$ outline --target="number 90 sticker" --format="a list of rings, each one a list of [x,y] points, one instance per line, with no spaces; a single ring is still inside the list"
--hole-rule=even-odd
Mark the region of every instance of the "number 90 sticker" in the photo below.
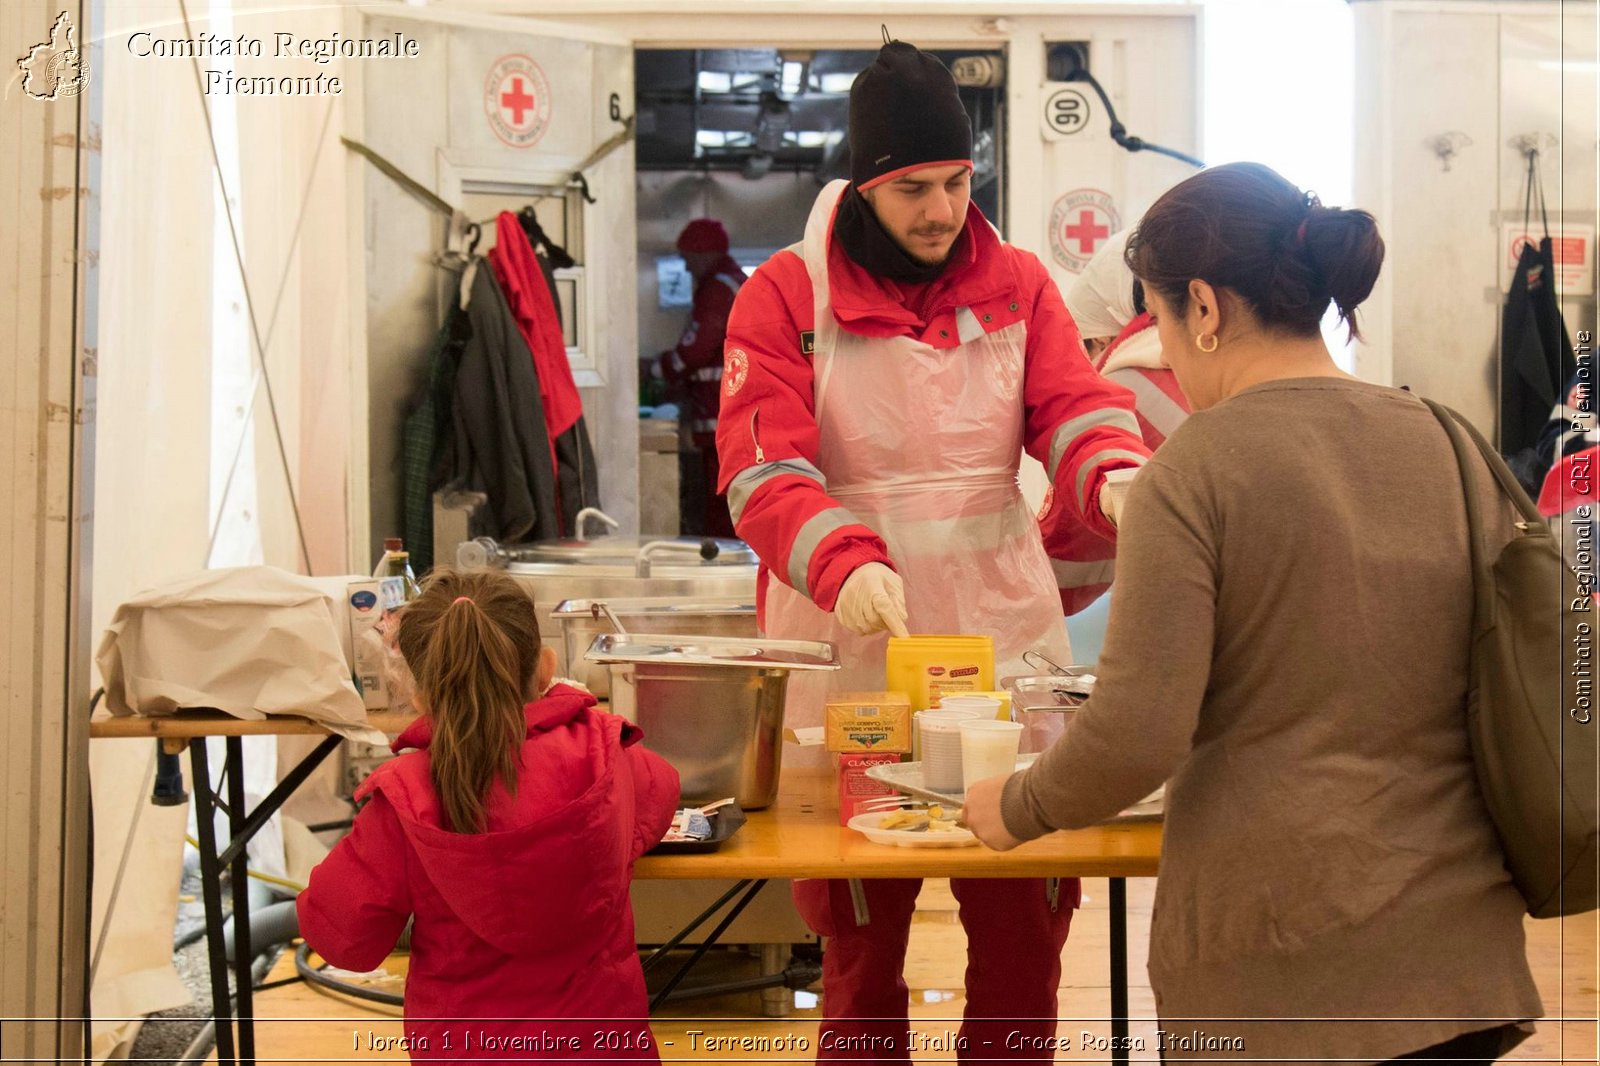
[[[1072,88],[1063,88],[1055,91],[1045,101],[1043,116],[1045,139],[1053,140],[1080,133],[1088,127],[1092,114],[1089,100],[1082,92]]]
[[[742,388],[748,376],[749,370],[749,357],[742,348],[732,348],[726,354],[724,372],[725,393],[730,398],[736,395]]]

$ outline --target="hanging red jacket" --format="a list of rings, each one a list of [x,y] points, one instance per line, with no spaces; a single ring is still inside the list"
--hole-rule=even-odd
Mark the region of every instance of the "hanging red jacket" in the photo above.
[[[405,993],[406,1026],[413,1058],[656,1059],[628,891],[633,861],[665,834],[680,795],[677,773],[663,759],[639,746],[639,728],[598,708],[593,696],[561,684],[525,709],[527,725],[514,796],[498,780],[488,796],[486,832],[463,834],[445,830],[428,751],[432,725],[420,718],[395,741],[394,749],[419,748],[380,767],[358,788],[355,799],[366,801],[348,834],[313,872],[297,903],[301,933],[318,954],[335,966],[364,971],[383,963],[411,915],[415,915]]]
[[[501,212],[496,218],[496,242],[488,257],[522,335],[532,352],[538,376],[548,429],[552,443],[572,426],[582,414],[581,402],[568,360],[559,318],[533,249],[517,216],[509,212]]]

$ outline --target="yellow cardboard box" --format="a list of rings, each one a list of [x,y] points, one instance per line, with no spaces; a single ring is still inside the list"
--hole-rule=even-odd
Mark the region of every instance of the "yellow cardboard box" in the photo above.
[[[825,708],[825,746],[830,752],[851,752],[868,751],[909,753],[911,749],[911,709],[909,697],[904,692],[848,692],[830,695]]]

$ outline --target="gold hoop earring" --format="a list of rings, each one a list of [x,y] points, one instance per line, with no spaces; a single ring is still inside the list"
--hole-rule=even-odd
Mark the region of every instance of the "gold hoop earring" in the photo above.
[[[1215,352],[1219,346],[1220,342],[1218,338],[1215,334],[1198,334],[1195,340],[1196,346],[1200,352],[1207,354]],[[1205,342],[1208,338],[1210,342],[1209,348]]]

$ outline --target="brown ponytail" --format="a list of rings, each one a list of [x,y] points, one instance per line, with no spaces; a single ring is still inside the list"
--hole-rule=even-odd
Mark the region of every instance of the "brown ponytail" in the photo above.
[[[1195,278],[1234,292],[1246,302],[1263,325],[1299,336],[1314,336],[1331,301],[1354,339],[1360,335],[1354,318],[1356,307],[1371,293],[1386,252],[1373,217],[1365,211],[1327,207],[1266,166],[1255,163],[1233,163],[1207,169],[1168,190],[1145,215],[1125,249],[1125,261],[1136,276],[1181,315],[1188,307],[1188,283]]]
[[[495,571],[458,572],[437,567],[425,582],[420,595],[402,610],[398,646],[410,667],[434,727],[430,750],[433,782],[440,797],[446,828],[466,834],[484,829],[486,799],[496,777],[515,793],[520,749],[526,732],[523,710],[537,668],[540,640],[533,600],[512,579]]]

